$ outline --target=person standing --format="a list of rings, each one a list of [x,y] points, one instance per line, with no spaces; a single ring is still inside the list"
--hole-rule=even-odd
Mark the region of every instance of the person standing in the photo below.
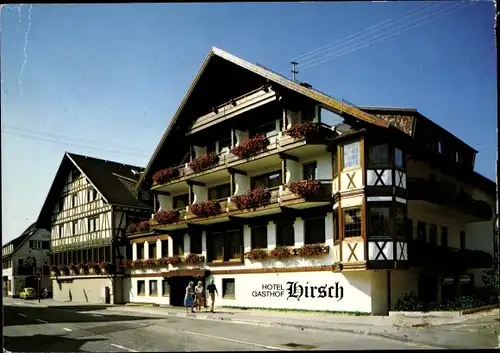
[[[191,308],[191,312],[195,313],[194,308],[194,282],[191,281],[186,288],[185,296],[184,300],[185,312],[188,313],[188,309],[189,307]]]
[[[219,296],[218,291],[214,283],[214,282],[213,278],[210,283],[207,287],[211,301],[211,312],[213,313],[214,311],[215,295]]]
[[[197,284],[196,288],[195,286],[195,295],[197,311],[201,313],[201,309],[203,305],[204,307],[203,300],[203,295],[204,289],[202,281],[199,281]]]

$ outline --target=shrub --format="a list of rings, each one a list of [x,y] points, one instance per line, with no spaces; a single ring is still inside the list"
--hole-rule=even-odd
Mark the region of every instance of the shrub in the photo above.
[[[179,221],[180,217],[180,215],[179,211],[175,210],[169,210],[167,211],[161,211],[157,212],[154,216],[154,219],[161,225],[167,224],[171,224]]]
[[[441,310],[451,310],[453,311],[470,309],[483,306],[484,302],[474,296],[460,296],[452,300],[446,302],[441,305]]]
[[[189,162],[188,166],[193,172],[197,173],[212,167],[218,164],[220,159],[218,155],[211,153],[210,154],[202,156],[196,158],[190,162]]]
[[[159,184],[162,184],[167,182],[179,176],[179,170],[175,168],[170,167],[158,171],[153,174],[153,181]]]
[[[271,193],[263,187],[260,187],[255,189],[247,191],[245,194],[231,197],[231,200],[239,210],[246,209],[256,208],[264,204],[268,203],[271,197]]]
[[[482,279],[484,284],[484,295],[485,302],[493,304],[499,302],[500,296],[500,273],[495,269],[491,269],[484,271],[482,275]]]
[[[231,153],[242,159],[251,157],[265,150],[269,146],[270,142],[268,138],[263,135],[258,135],[254,137],[246,140],[241,143],[237,146],[232,149]]]
[[[269,257],[269,253],[267,250],[263,249],[253,249],[249,252],[245,253],[245,258],[249,259],[250,260],[262,260],[268,257]]]
[[[305,180],[301,181],[295,181],[290,184],[289,189],[291,192],[303,198],[311,196],[316,194],[320,191],[322,186],[320,182],[315,180]]]
[[[424,309],[424,305],[422,301],[418,299],[417,295],[413,292],[409,292],[411,293],[403,293],[398,299],[395,305],[395,310],[398,311],[421,311]]]
[[[204,256],[192,253],[189,253],[189,254],[185,256],[184,261],[185,263],[190,264],[196,264],[203,263],[205,260]]]
[[[128,226],[126,230],[127,235],[128,234],[135,233],[137,230],[137,224],[133,223],[129,225]]]
[[[150,223],[148,219],[147,221],[143,221],[138,224],[137,229],[138,231],[145,232],[150,230]]]
[[[221,213],[221,206],[219,202],[215,201],[208,200],[204,200],[196,203],[190,206],[190,212],[191,212],[198,217],[204,218],[208,217],[215,216]]]
[[[285,134],[295,139],[300,139],[305,137],[308,133],[317,132],[318,132],[320,127],[317,123],[306,122],[304,123],[299,123],[295,124],[289,129],[285,132]]]
[[[297,250],[297,254],[302,257],[313,256],[328,253],[329,247],[325,245],[321,244],[305,244]]]
[[[270,255],[275,258],[287,258],[292,256],[292,253],[290,249],[284,246],[277,246],[276,248],[270,251]]]

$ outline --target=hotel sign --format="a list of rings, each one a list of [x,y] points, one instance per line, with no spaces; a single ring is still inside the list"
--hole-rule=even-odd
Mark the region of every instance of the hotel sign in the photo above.
[[[335,284],[326,284],[319,286],[315,286],[309,285],[309,282],[290,281],[285,284],[263,284],[260,290],[256,290],[252,292],[252,297],[271,298],[286,298],[287,300],[294,299],[298,301],[304,298],[311,299],[322,299],[326,298],[331,299],[335,298],[338,301],[342,300],[344,296],[344,287],[338,283],[340,282],[335,282]]]

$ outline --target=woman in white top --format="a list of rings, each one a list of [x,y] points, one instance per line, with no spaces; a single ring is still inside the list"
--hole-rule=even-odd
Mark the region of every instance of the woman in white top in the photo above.
[[[203,299],[204,299],[203,296],[204,289],[202,281],[199,281],[196,287],[195,288],[195,294],[197,311],[201,311],[202,306],[204,306]]]
[[[191,280],[186,288],[185,296],[184,300],[184,304],[186,312],[187,313],[188,313],[188,309],[191,308],[191,311],[194,312],[194,307],[193,309],[194,303],[194,298],[193,300],[194,292],[194,287],[193,289],[194,284]]]

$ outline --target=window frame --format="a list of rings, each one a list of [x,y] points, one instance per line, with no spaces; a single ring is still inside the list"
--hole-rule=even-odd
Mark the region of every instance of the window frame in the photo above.
[[[257,249],[266,249],[267,251],[268,245],[268,233],[267,224],[265,225],[259,225],[251,226],[250,229],[250,236],[251,240],[250,244],[252,250]],[[256,245],[265,245],[263,246],[257,246],[253,245],[256,243],[260,243]],[[262,230],[262,234],[258,233]],[[257,240],[258,238],[258,241],[254,241]]]
[[[361,166],[361,145],[360,141],[352,141],[354,142],[347,143],[342,146],[342,171],[348,170],[357,169]],[[352,159],[355,164],[346,164],[346,162]],[[357,153],[351,153],[347,154],[346,152],[351,152],[357,148]],[[356,157],[350,157],[354,155]]]
[[[282,221],[276,223],[276,245],[278,246],[282,246],[291,247],[295,246],[295,232],[294,221]],[[283,244],[285,243],[284,239],[287,240],[286,237],[290,236],[286,234],[284,235],[282,231],[287,227],[291,225],[292,233],[292,240],[291,244]]]
[[[276,120],[271,121],[273,122],[266,122],[258,126],[252,128],[249,132],[249,138],[252,138],[256,136],[261,134],[268,138],[270,138],[274,137],[278,135],[278,131],[276,127]],[[274,125],[274,130],[271,129],[267,130],[266,127],[271,127],[271,125]]]
[[[231,195],[231,184],[229,183],[226,183],[218,185],[208,188],[208,200],[215,201],[227,200]],[[225,196],[221,197],[221,190],[224,191],[228,190],[227,191],[227,196]],[[212,197],[212,193],[215,193],[216,198]]]
[[[137,286],[136,291],[138,296],[145,296],[146,292],[146,285],[145,280],[137,280]],[[142,284],[143,290],[144,291],[140,291],[140,284]]]
[[[202,252],[202,233],[200,232],[194,232],[190,234],[189,233],[190,245],[190,253],[196,254],[200,255]],[[197,244],[194,247],[193,244]]]
[[[136,256],[137,260],[144,260],[145,258],[145,243],[136,243]]]
[[[235,278],[222,278],[222,298],[225,299],[236,299],[236,293]],[[230,294],[227,293],[227,285],[232,283],[233,285],[234,293]]]
[[[311,161],[313,162],[304,163],[302,167],[303,177],[302,179],[305,180],[317,180],[318,170],[317,161]],[[306,175],[309,167],[310,168],[311,168],[310,172],[314,171],[314,175],[312,179],[311,179]]]
[[[373,144],[368,146],[368,153],[367,164],[369,167],[374,166],[384,166],[389,167],[391,164],[391,147],[389,143],[381,143],[377,144]],[[385,156],[380,158],[379,154],[383,154],[384,151],[380,152],[379,148],[385,148]]]
[[[267,182],[265,188],[266,189],[271,189],[279,187],[282,183],[283,173],[281,169],[274,171],[254,176],[250,178],[250,183],[252,191],[253,190],[260,186],[256,186],[256,182],[260,179],[265,179]],[[276,175],[277,173],[280,177],[276,178],[279,182],[280,183],[275,186],[270,186],[270,176]]]
[[[459,236],[460,241],[459,246],[460,246],[460,250],[466,250],[467,248],[466,235],[466,231],[460,231]]]
[[[423,221],[418,220],[417,223],[417,229],[416,236],[417,234],[416,240],[419,241],[426,242],[427,240],[427,223]],[[421,235],[421,231],[423,231],[423,238]],[[423,226],[423,230],[422,228],[421,230],[419,226]]]
[[[346,239],[347,238],[352,238],[363,237],[363,221],[362,206],[353,206],[355,207],[351,207],[343,209],[342,210],[343,225],[342,234],[342,240]],[[346,236],[347,231],[346,227],[347,225],[346,218],[346,214],[352,211],[359,211],[359,235],[352,235]]]
[[[444,226],[441,226],[440,229],[440,245],[446,247],[448,247],[449,246],[448,227]]]
[[[393,218],[392,220],[393,212],[392,207],[388,205],[368,205],[367,208],[367,239],[381,239],[392,238]],[[374,215],[372,214],[372,210],[383,210],[387,211],[387,215],[384,214],[384,224],[381,228],[386,228],[387,232],[383,234],[378,233],[374,234],[375,231],[372,224],[374,219]]]
[[[148,283],[148,288],[149,290],[148,295],[151,296],[158,296],[158,280],[156,279],[154,280],[149,280]],[[152,291],[153,284],[156,284],[156,290],[154,291]]]
[[[304,231],[304,244],[310,245],[315,244],[326,244],[326,217],[322,216],[323,217],[312,217],[303,219]],[[322,230],[322,241],[317,241],[316,237],[318,236],[313,232],[314,236],[308,235],[308,228],[311,227],[314,229],[318,229],[314,226],[320,225],[318,224],[322,224],[321,230]]]
[[[168,281],[169,280],[163,279],[162,278],[161,295],[163,297],[169,297],[170,295],[170,285]],[[165,290],[165,289],[167,286],[168,290]],[[165,286],[166,284],[166,287]]]
[[[438,233],[438,228],[436,224],[432,223],[429,223],[428,225],[429,243],[429,244],[433,245],[437,245],[438,236],[437,231]]]
[[[157,242],[155,241],[151,241],[153,242],[148,242],[148,259],[157,259]],[[153,255],[152,253],[153,251]]]
[[[188,205],[189,207],[189,193],[190,192],[175,196],[172,197],[172,205],[174,210],[185,209]],[[185,204],[185,206],[177,207],[177,202],[179,201],[186,201]],[[187,199],[184,199],[185,198]]]
[[[164,239],[162,240],[161,241],[161,257],[168,257],[169,249],[169,243],[168,239]]]
[[[402,170],[405,166],[405,163],[404,152],[402,149],[395,147],[394,150],[394,166],[397,168],[401,168]],[[401,163],[398,162],[398,157],[400,156],[401,158]]]

